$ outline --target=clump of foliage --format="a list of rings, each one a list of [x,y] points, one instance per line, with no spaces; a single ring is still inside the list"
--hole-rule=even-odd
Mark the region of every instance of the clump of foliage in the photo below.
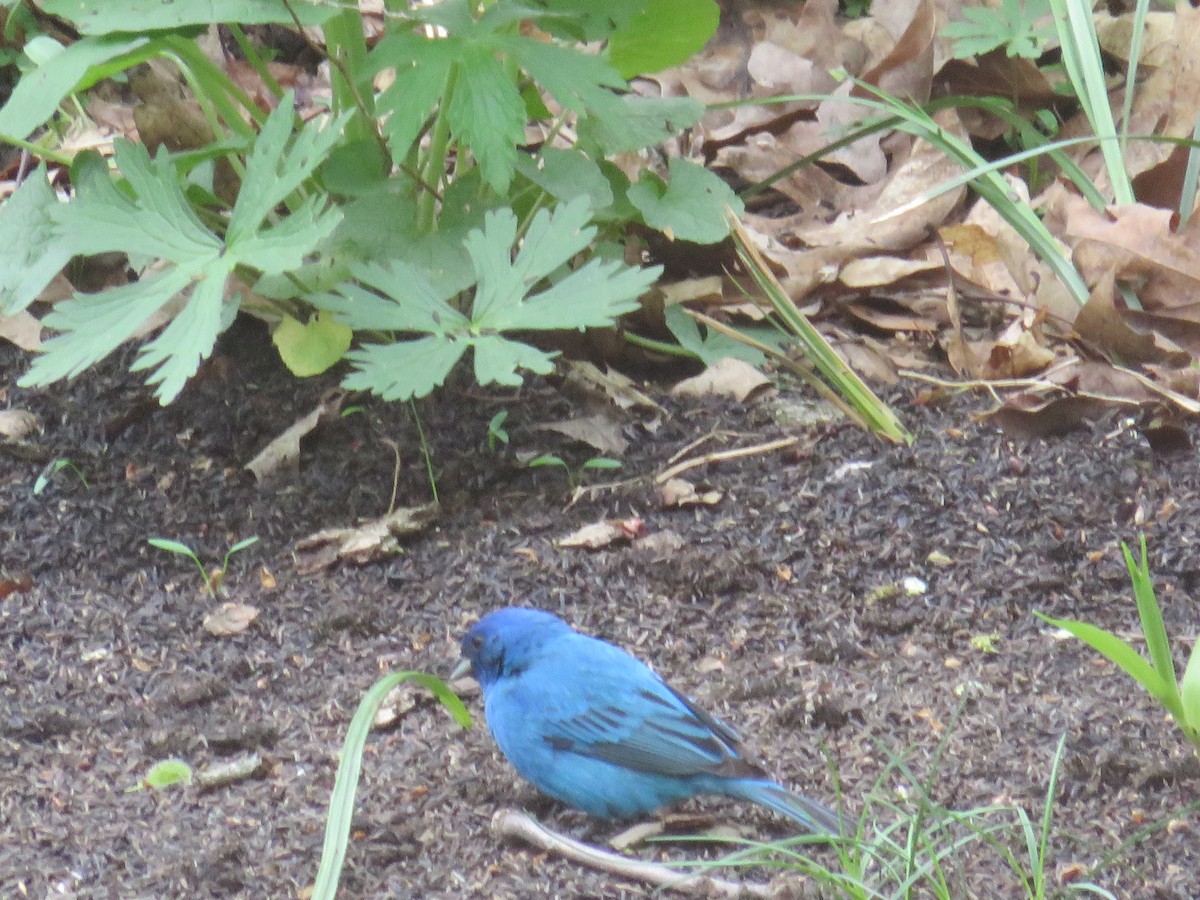
[[[231,557],[258,542],[258,536],[252,536],[234,543],[226,552],[220,566],[210,572],[193,549],[187,545],[174,540],[156,537],[148,539],[147,543],[157,549],[185,557],[192,561],[200,573],[205,592],[215,598],[223,582],[228,569]]]
[[[1090,646],[1120,668],[1160,703],[1200,755],[1200,640],[1194,644],[1182,678],[1178,678],[1160,606],[1156,598],[1149,571],[1146,542],[1143,534],[1140,545],[1140,560],[1136,560],[1126,544],[1122,543],[1122,551],[1132,584],[1142,630],[1149,655],[1149,661],[1135,650],[1128,642],[1114,634],[1082,621],[1051,618],[1039,612],[1038,616],[1049,623],[1065,630]]]
[[[633,307],[659,270],[627,266],[621,258],[624,229],[633,223],[691,241],[714,242],[727,236],[724,206],[741,207],[729,187],[701,166],[675,158],[663,177],[647,169],[632,183],[613,158],[654,146],[699,119],[701,104],[686,98],[645,98],[631,92],[627,78],[678,63],[698,51],[717,29],[718,7],[712,0],[446,0],[431,6],[389,4],[380,40],[368,47],[360,10],[324,0],[218,0],[204,4],[47,0],[39,6],[81,32],[73,42],[33,33],[25,45],[22,76],[0,114],[0,137],[57,164],[69,163],[74,198],[60,203],[40,167],[0,209],[0,235],[8,248],[0,264],[0,315],[23,310],[72,257],[122,253],[139,273],[137,281],[60,302],[44,323],[56,331],[23,381],[39,385],[75,376],[102,359],[174,304],[182,305],[136,360],[164,404],[175,398],[237,312],[245,308],[275,323],[274,344],[297,375],[321,373],[349,354],[354,367],[346,383],[394,400],[423,395],[440,385],[469,348],[481,383],[519,384],[523,371],[546,372],[553,355],[507,335],[541,329],[581,329],[609,324]],[[113,164],[91,151],[68,158],[55,150],[67,100],[98,82],[163,59],[177,67],[212,131],[212,141],[176,154],[117,140]],[[304,123],[242,28],[246,24],[304,25],[319,31],[332,68],[332,108]],[[275,98],[269,114],[201,51],[193,38],[212,24],[224,24]]]

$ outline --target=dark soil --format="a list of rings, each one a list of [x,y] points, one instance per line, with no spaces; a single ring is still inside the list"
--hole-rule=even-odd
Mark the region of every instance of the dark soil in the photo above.
[[[1182,661],[1200,621],[1200,475],[1193,455],[1156,458],[1138,432],[1119,420],[1061,439],[1018,444],[971,418],[987,400],[967,397],[919,406],[913,382],[892,397],[918,441],[910,448],[887,447],[843,424],[805,430],[794,448],[691,472],[725,497],[713,508],[662,510],[651,481],[683,447],[715,431],[697,452],[751,445],[785,435],[764,406],[662,401],[670,413],[654,434],[632,425],[633,447],[617,477],[629,483],[570,505],[563,472],[518,466],[516,451],[558,452],[577,463],[591,454],[529,424],[579,414],[580,404],[544,381],[511,395],[461,384],[418,404],[442,500],[442,519],[386,561],[301,577],[292,562],[297,538],[387,511],[397,442],[402,456],[398,504],[424,504],[431,493],[410,408],[373,403],[308,438],[298,478],[262,489],[242,467],[265,443],[310,409],[333,380],[298,382],[280,372],[262,338],[240,326],[175,405],[160,411],[125,369],[133,351],[73,383],[35,392],[14,387],[25,359],[0,345],[0,406],[36,412],[35,461],[0,456],[0,580],[16,590],[0,599],[0,896],[296,898],[313,881],[340,744],[361,694],[387,670],[449,672],[461,633],[483,612],[508,603],[544,607],[651,660],[677,686],[740,728],[780,780],[832,804],[838,796],[823,746],[855,814],[893,754],[902,754],[937,802],[959,811],[995,803],[1021,805],[1039,822],[1058,738],[1067,736],[1054,807],[1052,888],[1074,863],[1087,867],[1200,797],[1200,775],[1186,744],[1151,700],[1079,642],[1058,639],[1031,611],[1081,618],[1134,638],[1137,619],[1117,544],[1147,530],[1157,588]],[[618,831],[538,798],[502,761],[483,727],[463,732],[415,690],[394,727],[369,741],[343,897],[631,897],[654,891],[495,839],[488,822],[499,807],[527,807],[555,828],[599,842]],[[1200,897],[1200,819],[1191,812],[1119,855],[1095,879],[1121,897]],[[232,560],[222,599],[258,606],[262,615],[240,636],[213,638],[200,624],[212,607],[190,562],[146,546],[155,535],[190,543],[209,564],[249,534],[262,540]],[[203,792],[195,786],[128,792],[157,760],[179,756],[197,769],[255,751],[265,760],[259,776]],[[589,521],[636,516],[682,537],[681,548],[654,553],[626,544],[592,552],[556,547],[555,540]],[[949,863],[957,896],[1025,896],[996,851],[975,843]],[[785,821],[720,799],[690,805],[757,838],[788,835]],[[485,449],[487,421],[507,408],[513,445],[495,454]],[[90,485],[63,469],[37,497],[33,482],[51,458],[70,458]],[[640,851],[678,859],[705,852],[686,844]],[[911,575],[929,584],[921,597],[888,591]],[[898,802],[894,778],[877,793]]]

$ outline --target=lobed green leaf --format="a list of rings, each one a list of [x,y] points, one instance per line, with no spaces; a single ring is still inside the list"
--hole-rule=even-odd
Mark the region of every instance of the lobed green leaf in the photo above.
[[[57,238],[55,217],[60,205],[48,181],[46,166],[42,163],[28,175],[18,188],[0,207],[0,246],[5,250],[0,256],[0,314],[10,315],[24,309],[33,302],[74,254],[72,248]]]

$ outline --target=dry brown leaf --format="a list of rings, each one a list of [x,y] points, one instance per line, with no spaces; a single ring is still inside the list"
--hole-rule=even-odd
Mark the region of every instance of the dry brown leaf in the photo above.
[[[246,465],[260,483],[264,482],[282,472],[294,475],[298,472],[301,440],[320,425],[336,420],[346,396],[344,391],[336,390],[326,394],[314,409],[275,438]]]
[[[600,413],[571,420],[533,425],[533,430],[550,431],[564,435],[572,439],[586,444],[603,453],[622,457],[628,448],[629,443],[622,433],[622,424],[610,417]]]
[[[34,353],[42,348],[42,323],[32,317],[28,310],[23,310],[8,316],[0,316],[0,339],[10,341],[22,349]]]
[[[720,491],[712,490],[698,492],[695,485],[685,479],[676,477],[668,480],[658,487],[661,504],[665,507],[710,506],[718,504],[723,496]]]
[[[848,288],[854,289],[873,288],[894,285],[898,282],[914,274],[941,271],[943,267],[940,261],[914,259],[892,256],[871,256],[849,261],[839,273],[839,281]]]
[[[325,529],[298,541],[295,546],[296,568],[302,575],[329,568],[340,561],[356,564],[362,564],[394,554],[399,548],[401,537],[425,530],[440,515],[440,508],[435,502],[424,506],[399,508],[388,514],[355,527]]]
[[[872,295],[860,301],[854,301],[844,305],[845,310],[858,319],[882,331],[930,333],[938,331],[939,322],[931,317],[922,316],[907,310],[902,300]]]
[[[1151,334],[1142,329],[1136,329],[1126,322],[1116,305],[1114,274],[1112,269],[1102,276],[1090,293],[1089,299],[1076,318],[1074,328],[1080,337],[1102,351],[1117,356],[1130,364],[1173,361],[1178,365],[1180,356],[1176,348],[1164,345]]]
[[[1175,34],[1176,14],[1168,12],[1149,12],[1145,17],[1138,57],[1139,67],[1147,69],[1159,68],[1173,62],[1176,43]],[[1094,12],[1094,24],[1101,49],[1111,58],[1128,62],[1135,16],[1132,12],[1114,16],[1103,5]]]
[[[882,89],[893,96],[909,98],[919,103],[929,99],[934,69],[934,50],[937,31],[937,17],[934,4],[928,0],[919,0],[911,8],[911,17],[907,22],[895,45],[887,56],[862,76],[862,80]],[[885,16],[889,9],[898,13],[904,4],[895,2],[881,5],[881,11]]]
[[[565,386],[592,396],[600,395],[607,398],[619,408],[623,409],[638,408],[646,409],[665,416],[665,410],[645,394],[634,387],[633,381],[626,376],[611,368],[603,372],[594,364],[587,361],[570,360],[567,363],[568,371],[565,381]]]
[[[1027,296],[1030,286],[1019,284],[1009,263],[1016,254],[1011,253],[1011,248],[1001,244],[996,234],[990,233],[981,223],[965,222],[960,224],[941,227],[938,232],[946,247],[952,269],[966,280],[991,294],[1021,299]],[[1030,254],[1027,244],[1019,255],[1027,261]]]
[[[638,537],[643,526],[639,518],[629,520],[606,520],[586,525],[555,541],[557,546],[567,548],[601,549],[615,542],[628,542]]]
[[[40,349],[42,327],[40,322],[27,311],[24,310],[7,316],[0,315],[0,339],[7,340],[24,350],[31,352],[35,352]]]
[[[944,153],[923,141],[915,141],[911,150],[895,168],[882,190],[869,204],[846,210],[831,223],[797,230],[795,236],[806,244],[816,247],[838,247],[845,256],[892,250],[908,250],[925,240],[930,227],[940,227],[965,194],[965,187],[960,187],[927,200],[921,199],[930,190],[954,178],[961,170]],[[946,131],[965,137],[960,122],[951,109],[938,113],[937,120]]]
[[[4,437],[19,440],[39,431],[41,423],[37,416],[30,411],[19,409],[0,410],[0,437]]]
[[[1121,317],[1133,328],[1147,332],[1153,332],[1156,338],[1169,342],[1168,346],[1180,348],[1194,359],[1200,359],[1200,303],[1195,301],[1157,310],[1132,310],[1122,304],[1120,308]],[[1178,353],[1173,361],[1177,364],[1184,364]]]
[[[726,357],[709,366],[698,375],[681,381],[671,389],[671,396],[724,396],[731,397],[740,402],[745,402],[770,387],[770,380],[750,363],[730,357]]]
[[[1037,337],[1029,330],[1023,327],[1020,322],[1015,322],[1016,331],[1005,335],[992,346],[982,372],[983,377],[989,379],[1013,379],[1026,378],[1044,370],[1056,360],[1055,353],[1040,343]]]
[[[1200,286],[1200,248],[1191,236],[1172,231],[1173,213],[1142,204],[1134,204],[1097,211],[1082,197],[1067,195],[1065,199],[1066,209],[1065,237],[1075,245],[1075,262],[1088,284],[1095,283],[1106,272],[1114,269],[1118,277],[1141,275],[1159,277],[1169,274],[1183,278],[1195,289]]]
[[[1150,76],[1139,83],[1134,94],[1128,127],[1130,135],[1156,134],[1179,138],[1190,137],[1196,116],[1196,97],[1200,95],[1200,11],[1180,2],[1169,16],[1169,38],[1163,20],[1155,19],[1142,36],[1151,46],[1143,45],[1139,53],[1139,66],[1147,65],[1142,58],[1143,51],[1151,51]],[[1122,165],[1130,175],[1136,176],[1161,163],[1173,150],[1172,144],[1132,139],[1121,147]],[[1082,161],[1087,174],[1094,174],[1097,186],[1106,197],[1112,195],[1109,179],[1098,149],[1092,147],[1071,152],[1077,154],[1088,153]],[[1090,125],[1081,120],[1067,123],[1063,136],[1074,136],[1075,132],[1089,133]],[[1114,96],[1115,107],[1124,98]]]
[[[915,362],[897,341],[884,343],[861,337],[856,339],[840,339],[834,343],[834,348],[850,367],[866,380],[894,386],[899,380],[898,367],[912,368]]]
[[[259,614],[259,610],[252,606],[231,602],[225,602],[204,617],[203,624],[204,629],[214,636],[225,637],[236,635],[246,630]]]
[[[1191,153],[1190,148],[1184,145],[1178,145],[1173,148],[1168,156],[1161,162],[1146,169],[1135,176],[1132,181],[1135,198],[1140,203],[1159,208],[1173,211],[1179,208],[1186,182]]]
[[[1030,393],[1009,396],[1003,405],[989,414],[988,418],[1007,433],[1022,439],[1063,435],[1085,427],[1087,422],[1099,418],[1112,405],[1108,399],[1083,396],[1060,395],[1052,396]]]
[[[662,285],[658,288],[662,295],[664,308],[670,306],[692,301],[706,300],[711,301],[722,301],[725,293],[725,278],[715,275],[699,278],[685,279],[668,284]]]
[[[32,579],[26,572],[18,575],[9,577],[0,577],[0,601],[15,593],[23,593],[32,589],[34,584]]]

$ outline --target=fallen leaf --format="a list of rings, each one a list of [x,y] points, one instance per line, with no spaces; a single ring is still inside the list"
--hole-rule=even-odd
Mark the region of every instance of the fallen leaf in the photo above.
[[[314,409],[275,438],[252,460],[246,466],[261,484],[283,470],[293,475],[298,471],[301,439],[313,431],[319,425],[335,420],[339,415],[346,393],[338,389],[326,394]]]
[[[225,602],[203,618],[203,628],[216,637],[226,637],[238,634],[246,630],[249,626],[259,615],[259,610],[252,606],[231,602]]]
[[[588,361],[568,361],[568,373],[563,386],[583,391],[585,394],[594,395],[599,394],[606,397],[621,409],[640,408],[651,410],[660,415],[666,415],[665,410],[645,394],[635,388],[633,381],[616,370],[611,369],[602,373],[598,367]]]
[[[27,311],[23,310],[11,315],[0,315],[0,339],[8,340],[23,350],[30,352],[35,352],[41,348],[41,337],[42,327],[40,321],[33,316]]]
[[[0,437],[5,437],[20,440],[40,430],[40,421],[36,415],[28,411],[20,409],[0,410]]]
[[[711,490],[701,493],[697,491],[695,485],[685,479],[676,477],[670,479],[659,487],[659,495],[662,505],[666,507],[682,507],[702,505],[710,506],[718,504],[724,495],[719,491]]]
[[[557,546],[571,548],[599,549],[619,541],[630,541],[640,536],[644,530],[644,523],[639,517],[625,520],[607,520],[586,525],[556,541]]]
[[[698,375],[680,382],[671,389],[671,396],[724,396],[731,397],[740,402],[745,402],[755,395],[770,387],[770,381],[758,369],[746,362],[732,357],[727,357],[708,367]]]
[[[602,453],[621,456],[627,451],[629,442],[623,435],[621,422],[601,413],[570,420],[534,425],[534,430],[552,431],[589,445]]]
[[[440,515],[440,508],[435,502],[424,506],[399,508],[384,516],[370,520],[356,527],[325,529],[296,542],[296,571],[306,574],[329,568],[340,561],[361,565],[373,560],[389,556],[399,550],[399,537],[425,530]]]

